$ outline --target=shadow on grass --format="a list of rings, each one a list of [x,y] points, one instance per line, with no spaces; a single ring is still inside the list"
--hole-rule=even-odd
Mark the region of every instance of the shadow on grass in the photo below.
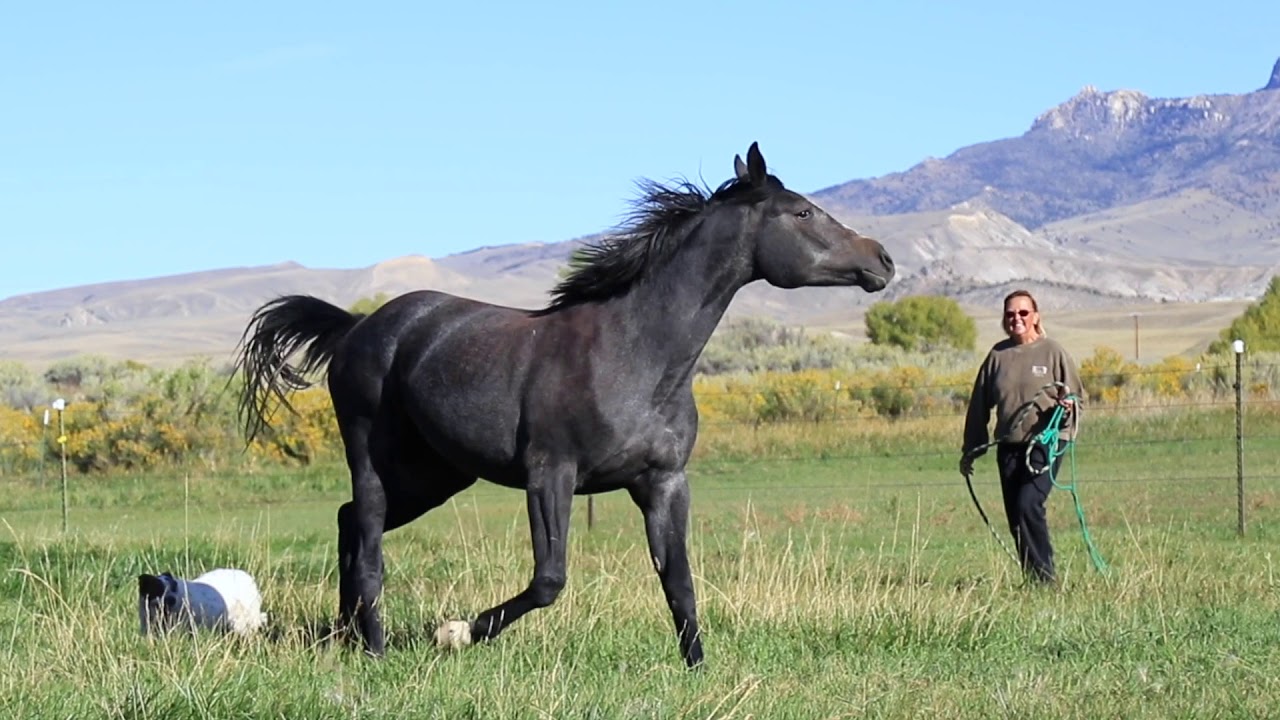
[[[319,649],[333,647],[364,654],[362,641],[358,633],[349,626],[341,626],[331,619],[314,619],[292,624],[269,623],[262,633],[262,639],[271,644]],[[386,653],[401,651],[419,651],[427,649],[442,649],[437,643],[436,636],[438,628],[446,619],[441,620],[421,626],[397,627],[386,631],[385,646]],[[482,641],[479,645],[488,644]]]

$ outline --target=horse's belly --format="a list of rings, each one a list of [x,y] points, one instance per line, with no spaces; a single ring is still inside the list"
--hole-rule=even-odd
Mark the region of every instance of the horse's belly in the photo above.
[[[588,478],[574,487],[574,495],[590,495],[610,492],[630,487],[634,484],[639,474],[631,473],[612,476]]]
[[[418,435],[433,451],[458,470],[468,475],[515,487],[522,486],[521,479],[516,477],[516,435],[513,422],[505,421],[501,412],[449,413],[449,403],[444,403],[445,410],[433,408],[417,408],[410,414]]]

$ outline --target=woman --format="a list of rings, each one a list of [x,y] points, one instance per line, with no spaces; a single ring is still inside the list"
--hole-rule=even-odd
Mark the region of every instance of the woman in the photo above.
[[[1037,444],[1028,454],[1029,445],[1046,426],[1055,407],[1061,404],[1068,414],[1059,435],[1062,441],[1073,439],[1076,429],[1073,396],[1085,397],[1073,358],[1056,342],[1045,335],[1035,299],[1025,290],[1014,291],[1004,299],[1003,328],[1009,337],[993,346],[978,372],[968,407],[964,432],[964,450],[959,469],[967,478],[972,472],[974,459],[995,444],[1007,520],[1025,574],[1046,584],[1055,582],[1053,554],[1044,507],[1061,460],[1059,455],[1048,468],[1047,449]],[[995,440],[989,442],[988,425],[992,408],[996,410]]]

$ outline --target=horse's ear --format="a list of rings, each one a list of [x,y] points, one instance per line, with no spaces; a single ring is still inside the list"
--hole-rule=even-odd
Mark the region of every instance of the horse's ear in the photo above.
[[[746,164],[744,163],[739,155],[735,154],[734,163],[735,176],[739,181],[746,181],[748,178],[748,169]]]
[[[764,186],[766,182],[767,172],[765,161],[758,147],[758,142],[753,142],[748,151],[747,156],[747,173],[752,184],[758,186]]]
[[[138,576],[139,586],[139,594],[148,597],[160,597],[164,595],[167,586],[164,580],[160,577],[148,574],[142,574]]]

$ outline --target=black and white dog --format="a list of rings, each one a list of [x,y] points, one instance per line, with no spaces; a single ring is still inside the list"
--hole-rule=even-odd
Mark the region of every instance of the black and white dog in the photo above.
[[[201,627],[226,631],[246,635],[256,632],[266,623],[267,617],[261,610],[261,595],[253,578],[243,570],[221,568],[205,573],[192,580],[177,578],[166,572],[159,575],[143,574],[139,576],[139,594],[138,607],[142,634],[147,634],[182,626],[191,631]]]

